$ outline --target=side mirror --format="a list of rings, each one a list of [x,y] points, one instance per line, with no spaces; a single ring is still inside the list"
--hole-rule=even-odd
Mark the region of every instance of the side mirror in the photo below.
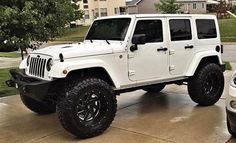
[[[144,34],[135,34],[132,39],[132,44],[138,45],[142,44],[146,44],[146,35]]]

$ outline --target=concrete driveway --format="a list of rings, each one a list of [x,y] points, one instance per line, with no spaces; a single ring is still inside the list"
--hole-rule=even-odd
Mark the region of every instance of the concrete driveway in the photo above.
[[[179,86],[173,85],[167,86],[160,94],[148,94],[141,90],[124,94],[118,97],[118,111],[115,119],[111,127],[103,134],[94,138],[83,140],[77,139],[65,131],[61,126],[57,118],[56,114],[41,116],[33,113],[23,106],[18,95],[0,99],[0,143],[13,143],[17,142],[28,143],[62,143],[66,142],[95,143],[162,143],[174,142],[183,143],[223,143],[227,142],[231,143],[236,142],[236,140],[231,138],[226,128],[225,101],[225,97],[228,93],[227,88],[228,84],[226,84],[226,89],[223,96],[215,106],[207,107],[200,107],[193,103],[189,97],[185,86]],[[228,71],[225,74],[227,83],[232,72]]]

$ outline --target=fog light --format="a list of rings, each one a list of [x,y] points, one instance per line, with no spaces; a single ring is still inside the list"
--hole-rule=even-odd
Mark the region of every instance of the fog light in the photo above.
[[[231,108],[236,109],[236,101],[232,100],[231,102],[230,100],[230,104]]]

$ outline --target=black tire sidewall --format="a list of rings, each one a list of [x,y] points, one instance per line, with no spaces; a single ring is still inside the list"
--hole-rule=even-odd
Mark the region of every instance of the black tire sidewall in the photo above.
[[[227,128],[230,134],[234,137],[236,137],[236,132],[232,130],[228,117],[227,118]]]
[[[188,91],[190,96],[192,100],[200,105],[205,106],[207,106],[215,104],[220,98],[223,92],[224,86],[224,76],[222,71],[219,65],[213,63],[209,63],[202,66],[201,67],[194,76],[189,79],[188,86]],[[206,94],[204,90],[204,85],[206,81],[206,79],[209,75],[213,76],[218,80],[214,80],[213,91],[215,92],[211,93],[213,92],[210,93],[215,95]],[[218,84],[218,88],[216,84],[216,82]]]

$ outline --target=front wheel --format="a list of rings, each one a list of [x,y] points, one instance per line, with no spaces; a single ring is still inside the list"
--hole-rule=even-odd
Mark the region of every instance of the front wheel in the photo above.
[[[106,82],[100,79],[96,78],[84,78],[86,79],[79,80],[73,83],[67,85],[66,90],[65,96],[60,99],[57,105],[57,111],[59,119],[63,127],[68,131],[74,135],[80,138],[87,138],[96,136],[102,133],[109,127],[113,120],[115,116],[117,108],[117,102],[116,97],[113,90],[110,85]]]
[[[193,77],[190,78],[188,82],[188,91],[190,96],[192,100],[200,105],[205,106],[209,106],[215,104],[220,98],[223,92],[224,86],[224,76],[220,66],[214,63],[205,63],[207,64],[203,64],[198,70]]]

